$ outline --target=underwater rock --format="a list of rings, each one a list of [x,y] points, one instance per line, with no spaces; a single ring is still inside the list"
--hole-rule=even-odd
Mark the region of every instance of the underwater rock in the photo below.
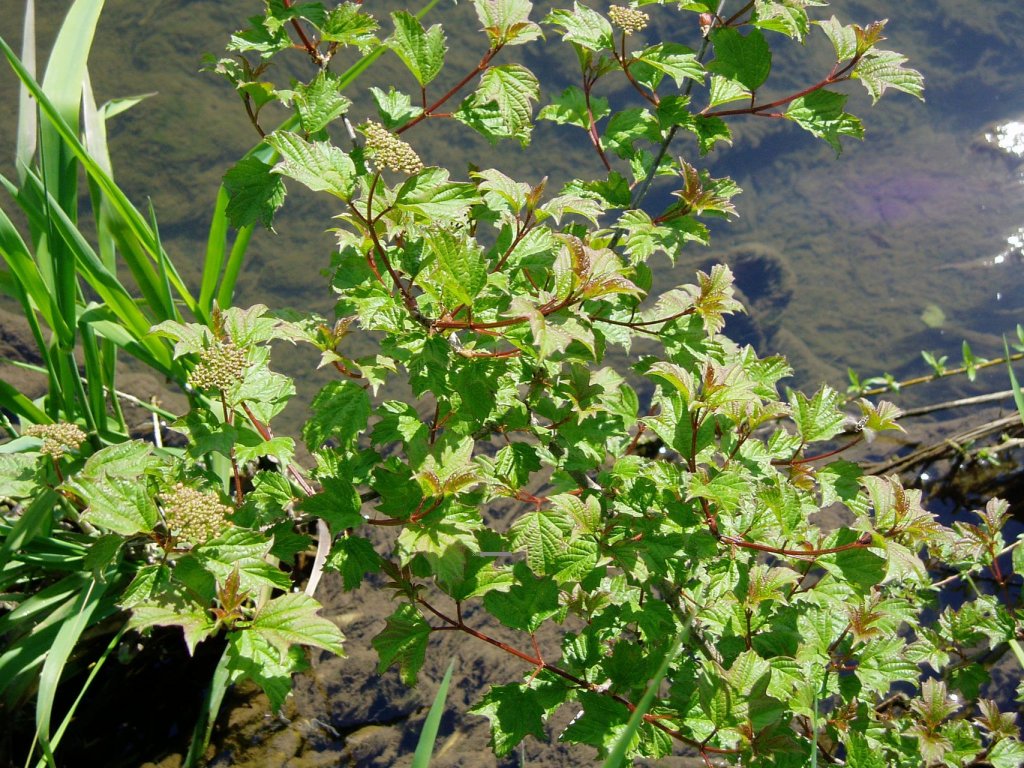
[[[784,255],[776,248],[765,243],[750,242],[735,246],[726,252],[704,262],[700,268],[706,271],[716,263],[726,263],[733,272],[736,297],[746,307],[746,314],[737,313],[727,318],[726,332],[737,343],[750,344],[760,351],[771,351],[765,348],[779,327],[782,314],[792,299],[795,283],[795,275]]]

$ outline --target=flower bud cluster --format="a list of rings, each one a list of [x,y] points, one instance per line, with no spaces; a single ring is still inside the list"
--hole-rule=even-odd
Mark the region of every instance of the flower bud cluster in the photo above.
[[[615,5],[610,5],[608,14],[612,22],[628,34],[633,34],[641,31],[648,26],[650,19],[648,14],[637,9]]]
[[[248,364],[246,352],[229,341],[222,342],[218,341],[203,350],[198,363],[189,375],[188,384],[197,389],[209,389],[225,391],[243,378]]]
[[[415,151],[410,145],[387,130],[383,125],[371,121],[362,126],[362,130],[366,137],[366,149],[381,167],[407,174],[414,174],[423,169],[423,163]]]
[[[43,439],[41,452],[51,456],[54,460],[59,459],[69,450],[77,450],[86,438],[86,434],[75,424],[61,422],[52,424],[37,424],[27,427],[24,431],[25,435]]]
[[[233,511],[231,507],[222,503],[215,492],[203,492],[178,482],[170,491],[161,494],[162,507],[168,529],[182,540],[194,545],[202,544],[220,535],[230,524],[227,518]]]

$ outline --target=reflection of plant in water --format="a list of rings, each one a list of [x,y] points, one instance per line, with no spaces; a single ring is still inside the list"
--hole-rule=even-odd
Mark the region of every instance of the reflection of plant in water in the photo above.
[[[743,115],[790,120],[840,151],[842,137],[863,135],[836,85],[857,78],[876,101],[889,88],[921,95],[921,78],[899,54],[878,48],[883,26],[808,20],[805,2],[764,0],[727,12],[703,2],[683,4],[677,19],[703,32],[699,52],[669,39],[639,47],[633,34],[648,22],[646,11],[627,7],[555,9],[542,23],[577,56],[579,82],[542,106],[536,118],[581,129],[594,151],[598,178],[577,178],[558,191],[475,165],[462,180],[406,143],[427,120],[454,120],[493,141],[531,142],[540,83],[522,63],[501,63],[504,49],[542,37],[527,0],[475,2],[486,46],[475,68],[445,81],[446,33],[403,10],[391,13],[392,34],[379,41],[377,20],[360,6],[282,1],[231,39],[232,57],[211,65],[234,83],[263,142],[227,173],[199,298],[177,284],[155,234],[124,208],[145,247],[143,299],[154,334],[139,333],[134,303],[115,277],[82,269],[81,279],[105,286],[118,311],[83,315],[79,292],[65,289],[68,317],[166,373],[190,392],[190,411],[174,422],[188,446],[170,450],[97,428],[108,404],[70,371],[66,396],[28,405],[0,391],[22,422],[82,421],[92,442],[67,462],[66,479],[37,467],[37,441],[14,443],[4,462],[5,493],[16,500],[2,551],[29,606],[48,582],[29,568],[56,518],[84,533],[73,598],[91,606],[95,590],[109,591],[135,629],[180,625],[190,648],[216,635],[227,642],[187,762],[197,763],[226,686],[250,678],[280,707],[307,645],[342,654],[344,638],[313,598],[324,569],[338,571],[347,590],[380,572],[396,608],[374,641],[382,670],[395,664],[404,682],[415,684],[433,634],[453,631],[500,649],[525,667],[524,682],[490,687],[474,710],[491,719],[494,751],[504,756],[528,735],[544,739],[547,720],[562,708],[579,713],[559,737],[620,759],[690,751],[710,764],[807,765],[1017,764],[1024,748],[998,706],[974,704],[988,677],[977,648],[1014,646],[1020,630],[1013,606],[979,595],[932,626],[921,623],[934,589],[930,562],[1008,582],[999,514],[978,531],[944,527],[896,477],[870,477],[837,455],[865,435],[896,428],[897,408],[864,399],[854,420],[835,390],[778,395],[787,363],[740,346],[722,333],[725,317],[738,311],[729,268],[716,264],[687,285],[655,290],[648,260],[708,240],[707,217],[731,217],[738,186],[701,168],[674,139],[689,135],[701,157],[732,135],[725,119]],[[285,197],[285,178],[336,199],[339,249],[332,265],[337,319],[227,307],[253,224],[270,226]],[[321,390],[301,431],[312,467],[297,462],[294,440],[271,429],[295,388],[268,367],[271,341],[310,343],[341,376]],[[835,62],[818,80],[787,95],[764,96],[774,43],[819,31],[831,41]],[[349,118],[352,102],[343,94],[384,49],[395,53],[417,81],[418,93],[371,89],[377,114]],[[274,57],[297,47],[314,67],[310,78],[283,90],[264,78]],[[599,92],[612,76],[625,78],[642,105],[617,108]],[[650,343],[626,371],[605,364],[610,347],[628,352],[641,337]],[[264,104],[289,104],[293,115],[273,132],[259,122]],[[378,341],[373,355],[349,355],[346,336],[357,328]],[[673,185],[673,202],[661,211],[645,209],[653,181]],[[366,53],[361,63],[338,75],[329,66],[345,45]],[[845,507],[847,524],[824,530],[810,517],[833,505]],[[303,593],[298,560],[316,533],[316,555]],[[37,725],[46,752],[59,740],[46,712]],[[505,628],[501,636],[470,618],[480,606]],[[538,630],[560,624],[561,648],[545,647]],[[915,690],[898,709],[886,704],[895,685]],[[500,504],[517,509],[508,527],[489,512]],[[225,247],[226,219],[242,231],[232,252]],[[645,432],[662,441],[664,453],[640,450]],[[68,623],[60,638],[69,651],[81,633]],[[36,667],[24,662],[17,672],[26,690]],[[23,643],[28,622],[5,625]],[[398,383],[413,397],[387,400]],[[20,267],[28,248],[4,256]],[[928,683],[925,663],[945,679]]]

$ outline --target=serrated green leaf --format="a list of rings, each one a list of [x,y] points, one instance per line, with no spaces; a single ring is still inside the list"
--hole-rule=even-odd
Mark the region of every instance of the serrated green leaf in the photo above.
[[[896,52],[873,49],[862,58],[853,71],[852,76],[860,80],[868,91],[874,104],[880,99],[888,88],[902,91],[923,100],[924,78],[919,71],[903,66],[908,58]]]
[[[260,222],[266,229],[272,229],[274,214],[283,205],[286,194],[285,186],[279,174],[273,173],[272,167],[255,156],[249,156],[242,159],[226,172],[223,182],[229,197],[226,213],[232,226],[238,229]]]
[[[714,47],[715,59],[706,67],[711,71],[738,82],[751,91],[756,91],[768,78],[772,63],[772,55],[771,50],[762,33],[755,28],[745,36],[733,28],[720,26],[710,33],[710,38]]]
[[[539,576],[549,575],[555,572],[558,559],[564,548],[565,538],[571,530],[571,524],[560,514],[552,510],[538,510],[524,515],[509,529],[510,545],[516,549],[526,548],[527,562],[533,572]]]
[[[488,611],[502,623],[511,628],[529,632],[535,632],[544,621],[552,616],[560,609],[558,587],[551,577],[535,578],[524,563],[518,563],[514,570],[518,583],[505,592],[491,591],[484,596],[484,603]]]
[[[571,743],[579,743],[591,745],[603,751],[612,747],[627,727],[630,712],[622,704],[606,696],[589,692],[582,692],[578,698],[582,710],[560,736],[560,740]],[[639,740],[639,736],[635,736],[630,748],[634,749]]]
[[[424,223],[438,223],[448,221],[455,221],[460,223],[467,218],[471,207],[481,201],[475,185],[467,183],[449,181],[449,173],[446,169],[428,167],[405,181],[396,193],[394,205],[397,209],[413,213],[423,218]]]
[[[114,477],[126,479],[137,479],[156,463],[153,454],[153,445],[140,440],[133,440],[104,447],[92,454],[76,477],[80,478],[97,479],[101,477]]]
[[[1019,768],[1024,762],[1024,745],[1018,739],[1002,739],[989,750],[987,757],[988,762],[992,764],[993,768]]]
[[[683,45],[676,43],[659,43],[636,54],[636,60],[644,63],[657,71],[670,77],[675,83],[677,87],[682,87],[684,80],[689,79],[703,84],[704,78],[704,69],[693,50]]]
[[[615,112],[605,127],[603,141],[605,148],[623,158],[630,158],[634,153],[634,143],[642,139],[656,144],[661,138],[661,133],[657,118],[644,108],[631,108]]]
[[[864,135],[863,125],[857,117],[843,111],[847,99],[846,95],[825,90],[819,90],[792,101],[784,116],[792,120],[809,132],[829,143],[838,155],[842,149],[839,137],[846,136],[862,139]]]
[[[216,578],[217,582],[222,584],[237,571],[242,591],[255,593],[266,586],[286,590],[292,586],[289,576],[265,560],[273,543],[259,532],[232,526],[219,537],[194,548],[191,555],[201,567]]]
[[[131,610],[132,614],[127,626],[136,629],[142,629],[153,626],[180,626],[184,634],[184,638],[190,654],[194,654],[195,646],[211,635],[216,626],[212,616],[199,605],[180,599],[171,598],[160,602],[146,602],[133,605]]]
[[[546,740],[543,719],[545,712],[538,700],[537,692],[518,683],[491,687],[481,700],[470,709],[470,712],[489,718],[492,738],[490,742],[496,756],[504,757],[529,734],[542,742]]]
[[[487,283],[487,269],[482,250],[474,238],[439,228],[427,232],[425,239],[432,254],[436,258],[444,289],[460,303],[472,307],[477,296]]]
[[[95,526],[127,536],[152,531],[159,519],[155,501],[145,482],[140,482],[138,478],[131,479],[103,476],[96,479],[81,476],[68,483],[68,487],[87,504],[87,508],[82,514],[83,519]]]
[[[292,676],[298,669],[298,665],[293,657],[287,654],[283,655],[260,633],[247,631],[233,632],[228,635],[228,668],[238,677],[246,677],[256,682],[266,694],[273,710],[278,711],[292,689]]]
[[[376,87],[370,87],[370,92],[374,99],[382,124],[389,130],[393,131],[419,116],[423,111],[422,107],[412,105],[410,95],[397,91],[392,85],[387,93]]]
[[[265,603],[258,611],[248,630],[257,633],[278,649],[282,655],[287,653],[294,644],[320,648],[344,657],[344,636],[334,623],[318,614],[321,606],[314,598],[302,593],[288,593],[275,598]]]
[[[333,531],[341,531],[362,525],[364,520],[361,510],[361,502],[358,492],[349,478],[343,477],[329,477],[322,480],[320,491],[303,499],[298,506],[303,511],[325,520]]]
[[[265,141],[282,155],[283,160],[274,167],[273,172],[295,179],[314,191],[325,191],[344,200],[350,200],[356,187],[356,170],[354,162],[345,152],[327,142],[309,142],[294,133],[279,130],[267,137]]]
[[[570,86],[538,112],[537,120],[548,120],[560,125],[567,124],[574,125],[584,129],[589,129],[590,119],[585,94],[581,89],[575,86]],[[599,96],[592,95],[590,101],[590,107],[595,122],[607,116],[611,112],[607,99]]]
[[[532,72],[518,64],[491,66],[482,76],[477,88],[460,109],[456,117],[464,122],[480,109],[486,110],[489,116],[486,134],[490,139],[507,137],[518,139],[523,147],[528,145],[532,129],[532,114],[533,102],[539,98],[539,84]]]
[[[740,473],[731,469],[721,471],[709,480],[699,475],[694,475],[690,480],[687,498],[703,498],[708,500],[724,511],[732,511],[738,508],[741,499],[749,492],[751,487],[749,481]]]
[[[701,156],[707,155],[716,144],[720,142],[732,143],[731,131],[725,121],[716,117],[703,117],[698,115],[695,119],[691,129],[697,137]]]
[[[759,28],[775,31],[802,42],[809,30],[809,22],[805,7],[824,5],[820,0],[756,0],[755,7],[755,19],[752,23]]]
[[[303,428],[303,437],[308,448],[312,451],[317,449],[329,440],[335,440],[342,445],[348,445],[365,429],[371,412],[369,397],[363,388],[352,382],[340,382],[334,381],[325,386],[314,399],[312,405],[313,415]]]
[[[393,664],[398,663],[401,680],[410,687],[416,684],[418,673],[423,664],[431,630],[430,626],[413,606],[407,603],[400,605],[388,619],[385,628],[373,638],[372,643],[379,656],[378,672],[382,673]]]
[[[840,572],[844,580],[864,591],[882,582],[886,575],[887,559],[866,548],[854,548],[837,553],[828,558]]]
[[[0,454],[0,498],[19,499],[31,496],[37,489],[39,482],[36,477],[37,455],[11,453],[9,454]]]
[[[405,11],[400,11],[390,14],[396,29],[386,42],[389,48],[395,52],[418,81],[421,86],[426,86],[437,76],[443,67],[446,50],[444,31],[440,25],[434,25],[426,30],[415,16]]]
[[[322,69],[309,84],[296,83],[293,100],[303,131],[307,134],[312,134],[321,130],[338,117],[347,111],[352,102],[340,92],[343,86],[340,77]]]
[[[529,0],[474,0],[474,7],[492,46],[515,45],[524,44],[542,35],[540,27],[528,19],[533,6]]]
[[[802,440],[806,443],[830,439],[842,431],[845,417],[841,410],[842,398],[838,392],[828,387],[824,387],[815,393],[810,400],[801,392],[791,393],[790,400],[793,420],[797,427]]]
[[[709,107],[714,107],[740,100],[750,98],[750,92],[741,82],[719,75],[712,75],[710,83]]]
[[[329,10],[319,28],[322,41],[339,43],[345,46],[355,46],[363,53],[369,53],[378,43],[375,33],[379,27],[377,21],[369,14],[364,12],[362,5],[352,2],[345,2]]]
[[[599,13],[575,1],[573,10],[559,9],[553,10],[545,20],[546,23],[559,27],[563,30],[563,39],[591,51],[598,51],[612,48],[614,44],[612,27],[608,20]]]
[[[815,22],[824,32],[831,42],[835,52],[837,63],[853,58],[857,52],[857,36],[853,25],[844,25],[833,15],[829,20]]]

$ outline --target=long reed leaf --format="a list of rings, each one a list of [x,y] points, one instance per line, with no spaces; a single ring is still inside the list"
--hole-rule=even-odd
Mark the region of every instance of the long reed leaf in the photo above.
[[[80,592],[75,609],[74,615],[62,623],[53,644],[49,650],[40,675],[36,704],[36,728],[40,743],[47,747],[50,743],[50,725],[57,689],[66,665],[84,630],[90,625],[92,616],[97,610],[106,589],[106,584],[96,579],[91,579],[88,587]]]
[[[1015,375],[1012,364],[1012,360],[1006,338],[1004,335],[1003,340],[1005,356],[1011,388],[1013,392],[1014,401],[1022,421],[1024,423],[1024,392],[1021,388]]]
[[[445,707],[447,694],[454,666],[454,658],[449,664],[424,723],[419,737],[412,761],[411,768],[429,768],[440,722]]]
[[[643,696],[632,713],[623,732],[618,736],[601,768],[618,768],[625,763],[626,755],[644,721],[644,717],[652,704],[662,681],[665,677],[671,664],[689,633],[689,619],[682,632],[677,635],[666,652],[653,678],[649,681]]]
[[[18,177],[22,178],[23,169],[28,168],[35,153],[38,128],[36,106],[27,88],[22,84],[19,89],[17,137],[15,155],[15,164]],[[26,0],[23,28],[21,59],[29,73],[35,78],[36,72],[35,7],[34,0]]]
[[[42,82],[42,90],[66,125],[78,125],[80,104],[87,63],[100,13],[104,4],[104,0],[76,0],[69,9],[54,43]],[[46,158],[43,177],[48,190],[72,220],[76,220],[78,192],[78,166],[73,152],[61,138],[60,132],[52,124],[42,123],[40,127],[40,154]]]
[[[63,119],[37,83],[27,71],[5,40],[0,35],[0,51],[21,81],[38,101],[42,114],[67,144],[84,169],[103,190],[123,229],[113,231],[123,237],[123,232],[128,232],[138,245],[136,253],[141,253],[153,262],[157,261],[155,236],[149,229],[145,220],[120,189],[89,154],[77,137],[76,133]],[[168,277],[176,292],[190,312],[196,312],[196,301],[171,263]],[[122,243],[122,254],[127,259],[136,254],[126,253]]]
[[[82,276],[110,308],[133,336],[155,356],[165,361],[165,367],[170,365],[170,350],[162,341],[149,334],[152,322],[138,307],[135,299],[131,296],[115,274],[108,270],[71,220],[57,207],[51,207],[52,222],[56,231],[67,245]],[[30,217],[41,215],[39,211],[30,207],[24,209]],[[30,173],[26,179],[26,186],[40,181]]]
[[[127,629],[127,624],[113,636],[105,649],[96,661],[91,664],[89,675],[83,684],[60,725],[54,733],[50,742],[52,749],[56,749],[68,727],[73,719],[86,693],[107,660],[118,647]],[[37,768],[41,768],[45,763],[41,761],[37,764]]]
[[[209,741],[216,718],[222,704],[224,696],[231,682],[231,673],[228,668],[229,658],[226,648],[214,671],[202,703],[201,710],[193,731],[192,740],[182,768],[196,768],[200,763]]]
[[[74,331],[65,325],[56,307],[53,295],[48,289],[35,261],[14,225],[4,211],[0,208],[0,253],[32,304],[42,315],[47,324],[58,337],[70,339]]]

